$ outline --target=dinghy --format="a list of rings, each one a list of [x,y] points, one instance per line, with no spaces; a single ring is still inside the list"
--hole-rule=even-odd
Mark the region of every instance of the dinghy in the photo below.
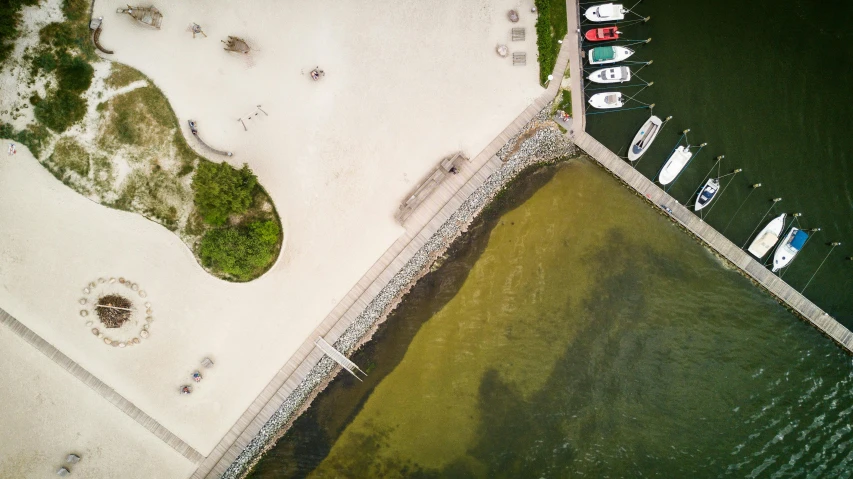
[[[589,41],[594,42],[601,41],[614,40],[618,39],[621,32],[619,32],[616,26],[611,26],[609,27],[596,28],[588,30],[585,34],[585,38]]]
[[[627,12],[621,4],[605,3],[588,8],[585,12],[585,17],[592,22],[610,22],[624,19],[624,16]]]
[[[786,216],[784,213],[774,219],[764,227],[753,242],[749,245],[748,252],[759,259],[766,255],[769,250],[777,243],[784,227]]]
[[[774,263],[772,271],[774,273],[790,264],[796,255],[802,248],[808,238],[808,233],[793,226],[783,241],[777,248],[774,255]]]
[[[707,181],[702,190],[697,197],[694,207],[694,211],[699,211],[708,205],[714,198],[719,191],[720,183],[718,179],[714,178],[707,179]]]
[[[625,60],[634,54],[634,51],[625,47],[617,46],[604,46],[600,47],[596,47],[589,50],[588,55],[589,64],[593,65],[613,63]]]
[[[622,95],[620,92],[606,92],[593,95],[589,100],[589,104],[595,108],[600,109],[608,109],[619,108],[623,106]]]
[[[656,116],[651,116],[643,125],[639,130],[632,141],[631,147],[628,153],[628,159],[633,162],[639,159],[653,142],[661,128],[662,122],[660,118]]]
[[[597,83],[619,83],[629,81],[631,77],[630,67],[625,66],[619,67],[605,68],[594,71],[590,74],[588,78],[591,81]]]
[[[658,181],[663,185],[666,185],[674,181],[686,165],[692,156],[687,146],[679,146],[673,153],[665,164],[660,173]]]

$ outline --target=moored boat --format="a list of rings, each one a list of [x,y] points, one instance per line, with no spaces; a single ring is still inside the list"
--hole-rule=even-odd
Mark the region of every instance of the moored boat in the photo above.
[[[672,154],[661,170],[658,181],[663,185],[667,185],[676,179],[676,178],[684,168],[692,156],[687,146],[679,146]]]
[[[618,39],[621,32],[619,32],[616,26],[611,26],[609,27],[604,27],[591,29],[585,32],[585,38],[589,41],[595,42],[600,41],[614,40]]]
[[[632,141],[630,149],[628,153],[628,159],[633,162],[637,160],[645,153],[656,137],[662,126],[662,122],[660,118],[656,116],[651,116],[642,126],[637,133]]]
[[[622,95],[620,92],[606,92],[600,93],[591,96],[588,103],[595,108],[600,109],[609,109],[618,108],[623,106]]]
[[[774,262],[772,271],[776,272],[790,264],[793,259],[802,248],[808,238],[808,234],[804,231],[793,226],[781,244],[777,248],[774,254]]]
[[[135,7],[128,5],[126,9],[118,8],[115,13],[126,13],[139,22],[145,25],[156,29],[160,29],[162,22],[163,16],[159,10],[154,6],[144,7]]]
[[[784,227],[786,216],[785,212],[779,216],[775,218],[764,227],[748,248],[748,252],[759,259],[766,255],[769,250],[777,243]]]
[[[596,47],[589,50],[588,57],[589,64],[593,65],[613,63],[625,60],[634,54],[634,51],[625,47],[617,46],[604,46],[600,47]]]
[[[629,67],[625,66],[615,67],[599,69],[591,73],[588,78],[591,81],[597,83],[619,83],[629,81],[631,78],[631,72]]]
[[[627,10],[620,4],[607,3],[590,7],[585,12],[585,17],[592,22],[606,22],[622,20]]]
[[[694,211],[699,211],[708,205],[714,198],[719,191],[720,183],[718,179],[714,178],[709,178],[697,197],[694,206]]]

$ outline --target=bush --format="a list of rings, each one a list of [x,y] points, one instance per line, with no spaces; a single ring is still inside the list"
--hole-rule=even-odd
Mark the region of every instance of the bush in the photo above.
[[[203,266],[217,273],[226,275],[239,281],[247,281],[257,277],[273,263],[276,257],[279,243],[280,228],[277,222],[272,220],[254,222],[244,226],[228,226],[210,230],[202,238],[199,248],[199,254]]]
[[[564,38],[568,31],[566,5],[564,0],[534,0],[538,11],[538,16],[536,24],[537,43],[540,69],[540,82],[543,86],[547,80],[548,75],[552,74],[559,52],[559,40]]]
[[[57,77],[60,90],[67,90],[79,93],[85,92],[91,84],[94,74],[94,70],[92,66],[80,57],[72,57],[64,56],[57,71]]]
[[[18,36],[18,28],[21,17],[20,9],[26,5],[34,5],[38,3],[38,0],[0,0],[0,65],[7,59],[13,48],[13,44]]]
[[[81,120],[85,116],[87,105],[86,100],[81,97],[79,93],[63,90],[59,90],[49,94],[47,99],[35,98],[34,107],[34,114],[37,120],[47,127],[57,133],[62,133],[71,126]]]
[[[197,210],[206,223],[214,225],[223,225],[231,214],[239,214],[245,212],[251,204],[254,191],[258,185],[256,177],[246,164],[238,170],[226,163],[215,163],[207,161],[201,161],[198,166],[192,182],[192,188],[194,192],[194,201]]]

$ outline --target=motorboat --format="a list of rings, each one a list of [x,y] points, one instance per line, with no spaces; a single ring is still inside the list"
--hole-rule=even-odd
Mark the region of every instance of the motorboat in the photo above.
[[[622,93],[618,92],[606,92],[600,93],[591,96],[588,103],[595,108],[600,109],[608,109],[619,108],[623,106],[622,97]]]
[[[589,64],[593,65],[613,63],[625,60],[634,54],[635,52],[629,48],[618,46],[603,46],[599,47],[595,47],[589,50],[588,55]]]
[[[804,231],[793,226],[781,244],[777,248],[774,255],[774,262],[772,272],[776,272],[790,264],[793,259],[802,248],[808,238],[808,234]]]
[[[720,183],[717,178],[709,178],[697,197],[694,207],[694,211],[698,211],[709,205],[719,191]]]
[[[672,154],[660,172],[658,180],[662,185],[666,185],[674,181],[684,168],[692,156],[687,146],[679,146]]]
[[[748,252],[759,259],[765,256],[770,249],[777,243],[782,233],[785,224],[786,214],[784,213],[775,218],[764,227],[748,248]]]
[[[597,83],[619,83],[629,81],[631,78],[631,72],[629,67],[625,66],[615,67],[599,69],[591,73],[588,78],[591,81]]]
[[[610,22],[624,19],[624,16],[627,11],[621,4],[606,3],[590,7],[585,12],[585,17],[592,22]]]
[[[628,159],[633,162],[637,160],[645,153],[656,137],[662,126],[662,122],[660,118],[656,116],[651,116],[642,126],[637,133],[632,141],[630,149],[628,153]]]
[[[621,32],[619,32],[616,26],[610,26],[606,27],[596,28],[588,30],[585,34],[585,38],[589,41],[594,42],[601,41],[614,40],[618,39]]]

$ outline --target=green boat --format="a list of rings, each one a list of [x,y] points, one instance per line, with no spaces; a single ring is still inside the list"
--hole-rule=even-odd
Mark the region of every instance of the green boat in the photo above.
[[[603,46],[590,49],[588,55],[589,63],[593,65],[613,63],[622,61],[633,55],[634,51],[628,48],[619,46]]]

